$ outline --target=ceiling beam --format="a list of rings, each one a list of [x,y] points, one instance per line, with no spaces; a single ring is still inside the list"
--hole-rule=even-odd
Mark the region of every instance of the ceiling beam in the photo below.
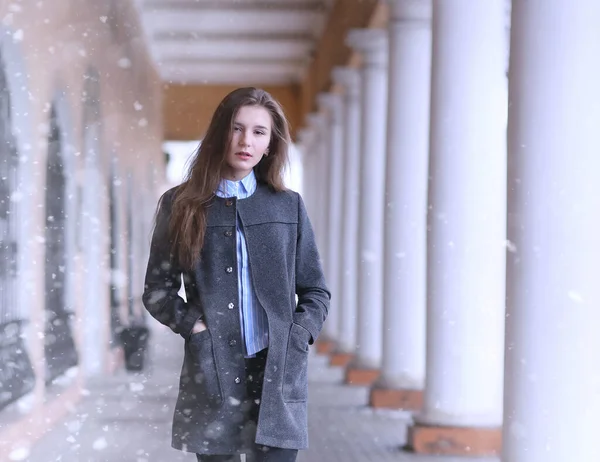
[[[266,76],[263,74],[254,74],[246,73],[242,75],[236,74],[222,74],[202,75],[195,71],[173,73],[169,71],[165,71],[160,74],[161,80],[167,84],[176,85],[233,85],[237,87],[248,86],[252,86],[261,87],[266,85],[271,86],[282,86],[294,84],[297,85],[299,80],[297,75],[293,73],[281,74],[273,74]]]
[[[278,61],[300,61],[307,63],[312,50],[311,43],[275,41],[249,41],[224,40],[209,42],[202,41],[192,42],[154,42],[153,51],[157,61],[167,62],[167,60],[181,59],[210,60],[220,60],[225,57],[230,60],[235,60],[239,62],[251,60],[261,62],[277,60]]]
[[[239,0],[171,0],[167,1],[155,0],[144,1],[143,8],[146,10],[166,10],[179,9],[209,11],[234,10],[237,11],[248,11],[265,10],[277,12],[292,12],[315,11],[323,11],[326,7],[324,0],[291,0],[283,2],[279,0],[245,0],[240,2]]]
[[[304,11],[296,12],[290,11],[275,12],[268,10],[237,11],[209,10],[208,11],[183,9],[168,9],[164,10],[144,10],[143,16],[144,24],[153,35],[160,31],[168,32],[173,31],[182,31],[186,32],[197,30],[210,33],[228,31],[239,33],[246,33],[260,31],[268,31],[274,33],[290,32],[304,34],[313,32],[314,25],[318,22],[322,15],[319,11]]]
[[[222,78],[230,82],[234,81],[242,84],[251,79],[261,82],[262,78],[268,79],[271,75],[297,82],[304,69],[303,62],[284,62],[280,61],[266,62],[251,61],[247,62],[232,61],[225,59],[218,61],[168,61],[159,63],[159,70],[164,79],[168,81],[190,81],[189,76],[196,76],[195,82],[215,82]],[[184,79],[185,75],[189,78]]]
[[[161,61],[161,64],[178,67],[178,66],[199,65],[207,67],[216,66],[229,66],[237,68],[248,68],[265,69],[265,73],[282,68],[287,70],[291,67],[296,68],[302,66],[306,63],[306,59],[302,57],[300,58],[287,57],[281,58],[269,56],[262,58],[252,56],[236,57],[224,54],[206,59],[197,59],[193,57],[169,57]]]
[[[263,69],[248,69],[240,70],[240,68],[213,69],[207,70],[202,68],[202,66],[189,66],[185,67],[180,67],[176,69],[163,67],[159,69],[162,80],[169,83],[186,84],[209,84],[211,85],[221,83],[225,84],[242,86],[267,84],[272,85],[285,85],[298,82],[301,72],[295,69],[281,69],[276,72],[265,73]]]
[[[254,30],[240,33],[234,30],[225,30],[203,31],[196,30],[184,31],[156,31],[151,38],[155,41],[168,42],[172,41],[176,42],[185,41],[227,41],[231,40],[242,41],[254,41],[258,42],[267,41],[280,41],[294,43],[313,43],[314,37],[308,33],[301,33],[286,31],[273,32],[269,30],[259,30]]]
[[[163,93],[163,114],[165,131],[164,140],[178,140],[182,141],[199,140],[203,137],[214,111],[222,99],[229,93],[238,87],[234,85],[165,85]],[[270,93],[283,107],[293,132],[300,126],[300,92],[297,85],[273,86],[260,86]]]

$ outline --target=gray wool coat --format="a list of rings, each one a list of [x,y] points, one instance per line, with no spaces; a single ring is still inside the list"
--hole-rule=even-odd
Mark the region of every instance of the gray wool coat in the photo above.
[[[243,435],[246,430],[241,405],[246,395],[245,366],[238,306],[236,234],[236,213],[241,217],[247,244],[252,280],[257,299],[267,314],[269,326],[269,344],[258,424],[251,434],[251,439],[258,444],[282,448],[303,449],[308,446],[307,423],[307,400],[308,394],[307,365],[309,345],[317,339],[328,312],[330,295],[326,286],[312,228],[300,195],[292,191],[274,192],[266,185],[259,183],[255,194],[245,199],[215,197],[209,208],[204,248],[192,271],[182,269],[171,249],[168,233],[168,227],[174,188],[166,192],[161,199],[151,246],[143,297],[144,305],[151,315],[185,338],[185,354],[173,424],[172,444],[174,448],[197,453],[212,454],[234,453],[243,450]],[[208,330],[191,335],[192,327],[201,315]],[[185,281],[187,303],[178,294],[182,273]]]

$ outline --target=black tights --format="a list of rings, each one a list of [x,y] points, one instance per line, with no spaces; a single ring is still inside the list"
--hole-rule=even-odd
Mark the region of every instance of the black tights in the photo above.
[[[253,452],[246,455],[246,462],[295,462],[298,450],[277,448],[273,448],[261,446],[257,446]],[[197,454],[198,462],[237,462],[241,460],[240,455],[203,455]]]
[[[246,359],[246,370],[247,376],[246,383],[248,398],[254,402],[261,398],[267,350],[263,350],[256,355],[256,358],[250,358]],[[298,450],[270,447],[259,445],[255,445],[251,451],[246,453],[246,462],[295,462],[297,457]],[[237,462],[241,460],[240,455],[207,455],[197,454],[197,458],[198,462]],[[258,420],[259,405],[253,405],[249,414],[249,419],[257,424]]]

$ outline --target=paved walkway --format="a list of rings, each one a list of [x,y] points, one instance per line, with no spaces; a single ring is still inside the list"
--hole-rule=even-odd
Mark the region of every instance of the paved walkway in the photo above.
[[[300,454],[299,462],[499,462],[498,458],[472,458],[429,456],[416,455],[402,450],[406,442],[407,427],[411,420],[410,414],[402,411],[382,410],[374,410],[366,405],[368,401],[368,388],[342,385],[343,372],[341,368],[328,368],[328,358],[315,355],[312,359],[309,375],[310,385],[309,427],[310,437],[310,449]]]
[[[161,462],[195,461],[195,456],[170,449],[170,425],[178,384],[178,379],[182,358],[182,339],[160,328],[152,334],[149,365],[142,374],[121,372],[114,377],[102,378],[89,388],[89,393],[72,415],[33,446],[28,457],[15,459],[33,462]],[[367,407],[367,388],[341,386],[342,370],[327,367],[326,357],[312,356],[310,370],[310,449],[300,453],[299,462],[498,462],[493,458],[484,459],[419,456],[401,451],[406,437],[406,428],[410,418],[407,413],[392,411],[374,411]]]

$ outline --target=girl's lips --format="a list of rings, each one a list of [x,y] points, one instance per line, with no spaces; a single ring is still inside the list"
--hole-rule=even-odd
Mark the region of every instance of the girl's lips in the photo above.
[[[236,155],[244,159],[248,159],[252,157],[249,153],[245,152],[237,152]]]

